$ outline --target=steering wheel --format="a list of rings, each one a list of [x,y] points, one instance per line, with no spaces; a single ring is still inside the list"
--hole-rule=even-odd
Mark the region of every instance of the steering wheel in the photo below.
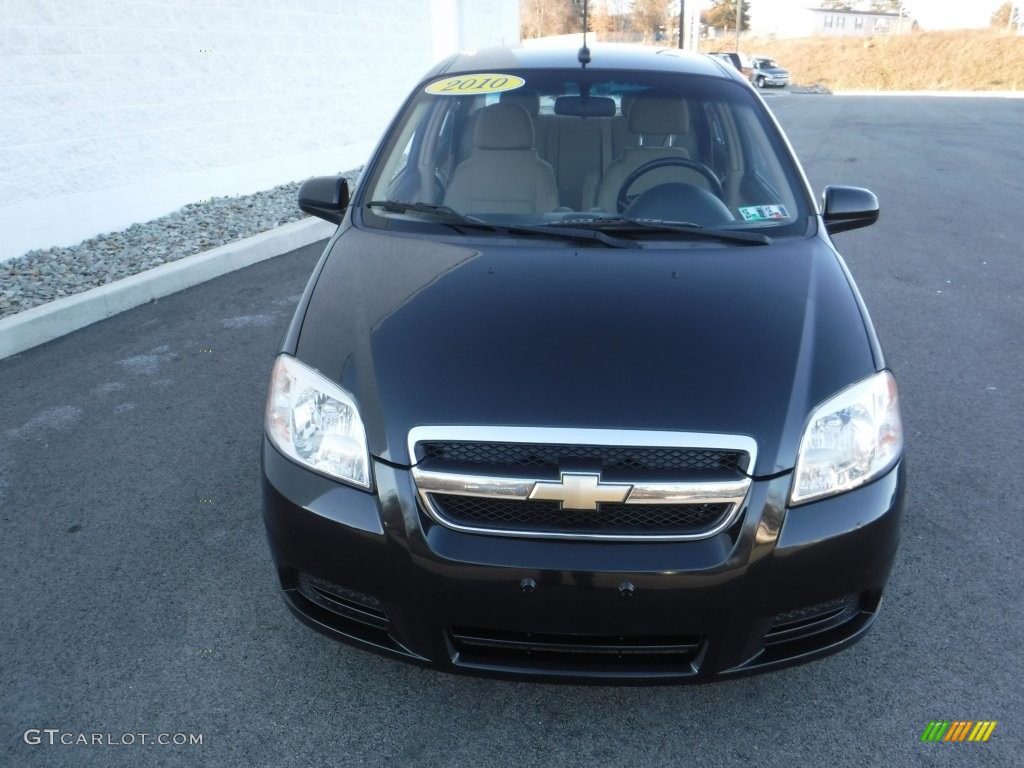
[[[617,212],[622,213],[629,204],[628,191],[639,178],[657,169],[672,166],[678,166],[695,170],[707,179],[711,187],[711,191],[719,198],[724,198],[724,192],[721,182],[712,169],[697,161],[682,157],[662,157],[650,161],[634,169],[626,178],[620,187],[617,196]]]

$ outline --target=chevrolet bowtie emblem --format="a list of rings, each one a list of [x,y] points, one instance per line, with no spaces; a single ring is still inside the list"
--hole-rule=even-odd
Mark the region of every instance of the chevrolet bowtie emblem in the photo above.
[[[560,482],[544,481],[536,482],[528,498],[533,500],[559,501],[561,509],[596,510],[598,502],[624,502],[632,488],[632,484],[600,483],[600,474],[562,472]]]

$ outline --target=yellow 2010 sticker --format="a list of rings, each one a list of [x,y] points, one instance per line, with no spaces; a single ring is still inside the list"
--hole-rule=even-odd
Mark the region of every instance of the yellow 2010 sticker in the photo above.
[[[425,88],[426,92],[437,95],[466,95],[495,93],[512,90],[522,87],[526,82],[518,76],[489,73],[480,74],[464,75],[449,77],[432,83]]]

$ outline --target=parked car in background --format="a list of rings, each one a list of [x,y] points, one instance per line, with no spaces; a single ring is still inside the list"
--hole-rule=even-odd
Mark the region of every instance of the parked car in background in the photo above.
[[[751,81],[759,88],[770,87],[785,87],[789,82],[789,73],[786,69],[779,67],[773,59],[766,57],[752,57],[751,62],[752,72],[750,76]]]
[[[711,55],[729,62],[746,78],[751,79],[753,72],[751,60],[744,54],[737,52],[716,52]]]

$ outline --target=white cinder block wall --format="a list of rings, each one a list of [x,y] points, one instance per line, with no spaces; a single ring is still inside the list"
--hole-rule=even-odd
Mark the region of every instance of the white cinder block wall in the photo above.
[[[75,244],[85,238],[169,213],[185,204],[216,196],[244,194],[313,175],[335,173],[361,165],[416,79],[438,59],[461,48],[517,43],[519,36],[518,0],[43,0],[0,0],[0,262],[39,247]]]

